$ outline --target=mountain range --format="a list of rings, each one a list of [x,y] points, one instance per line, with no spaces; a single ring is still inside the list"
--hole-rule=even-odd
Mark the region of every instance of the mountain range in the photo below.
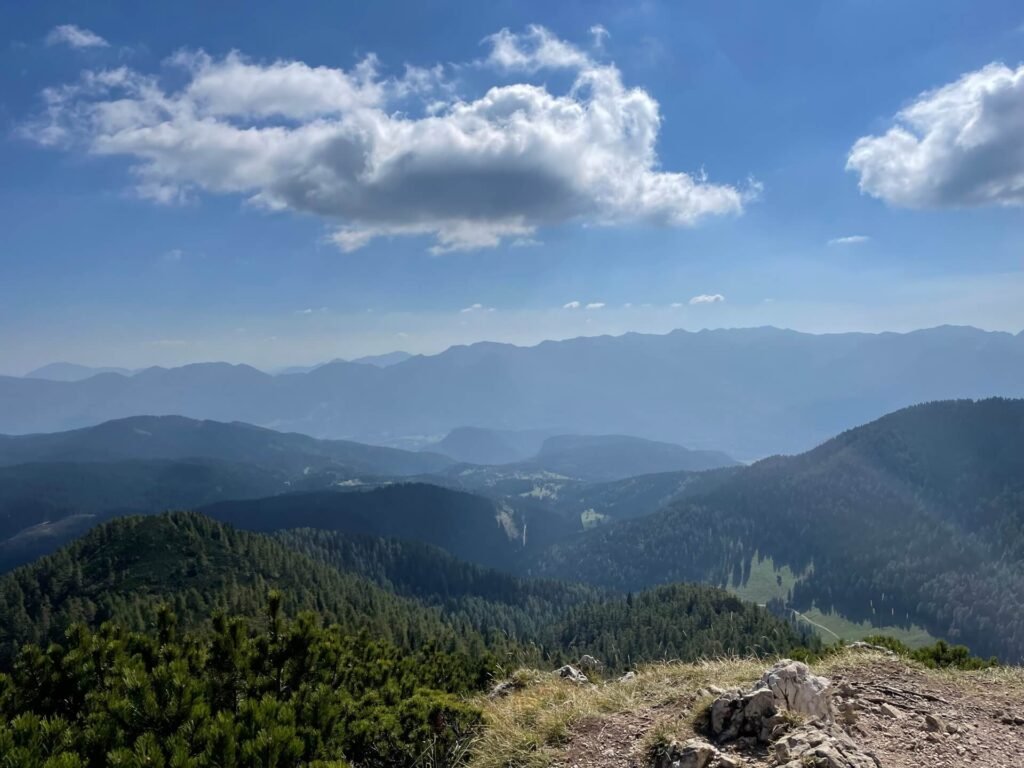
[[[383,443],[415,436],[440,436],[465,425],[503,430],[555,430],[563,434],[625,434],[725,452],[742,460],[807,450],[834,434],[905,406],[940,399],[1024,396],[1024,336],[947,326],[908,333],[849,333],[816,335],[772,328],[760,328],[578,338],[526,347],[492,343],[453,347],[438,355],[413,357],[386,367],[343,362],[326,364],[306,373],[272,377],[249,366],[212,363],[143,370],[130,377],[107,373],[73,383],[0,376],[0,432],[17,434],[68,430],[126,416],[174,414],[200,419],[244,422],[317,436]]]
[[[555,498],[536,489],[546,487],[588,487],[591,481],[617,478],[625,467],[643,474],[668,467],[677,470],[731,465],[729,457],[639,439],[615,436],[564,436],[550,438],[530,461],[498,466],[465,465],[437,453],[406,450],[278,432],[246,424],[195,420],[177,416],[124,418],[69,432],[0,437],[0,572],[46,553],[110,517],[202,506],[218,502],[304,493],[303,501],[266,499],[262,504],[296,512],[289,525],[304,517],[303,504],[337,516],[351,515],[348,530],[363,531],[354,521],[365,515],[376,533],[399,534],[386,518],[375,519],[373,506],[354,511],[361,501],[401,495],[418,511],[421,535],[430,542],[430,524],[438,525],[452,509],[465,508],[465,499],[476,498],[495,531],[499,520],[509,532],[503,539],[523,539],[529,521],[531,543],[580,529],[583,509],[554,503]],[[398,488],[341,500],[336,492],[385,486],[405,481],[418,481],[422,488],[412,495]],[[456,529],[474,530],[471,521],[461,517],[454,525]],[[474,560],[467,549],[458,553]]]

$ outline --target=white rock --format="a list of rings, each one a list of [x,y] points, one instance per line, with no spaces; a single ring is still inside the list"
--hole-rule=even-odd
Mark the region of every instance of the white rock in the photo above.
[[[589,678],[574,666],[567,664],[555,671],[562,678],[578,683],[587,683]]]
[[[783,660],[764,673],[760,683],[772,691],[777,708],[805,715],[813,719],[833,720],[829,696],[830,680],[812,674],[806,664],[797,661]]]

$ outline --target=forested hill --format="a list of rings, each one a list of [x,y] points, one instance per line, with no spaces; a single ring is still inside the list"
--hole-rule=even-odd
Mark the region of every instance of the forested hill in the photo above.
[[[284,593],[287,614],[309,608],[349,632],[363,631],[401,647],[416,648],[426,644],[480,654],[485,647],[520,660],[557,660],[568,654],[603,652],[608,663],[618,667],[646,658],[694,658],[708,654],[779,652],[813,641],[765,611],[713,588],[684,585],[630,598],[561,583],[524,581],[460,562],[430,546],[318,531],[281,532],[277,539],[235,529],[194,513],[170,513],[156,516],[123,518],[104,524],[59,552],[0,577],[0,659],[7,658],[21,642],[59,640],[70,623],[81,620],[94,627],[111,618],[134,630],[155,625],[160,606],[168,603],[185,626],[203,626],[216,611],[255,618],[262,617],[267,590],[274,588]]]
[[[0,465],[34,462],[69,462],[150,459],[174,460],[199,458],[252,464],[294,474],[334,467],[350,474],[393,475],[411,475],[436,471],[454,463],[451,459],[431,452],[413,452],[343,440],[320,440],[301,434],[280,432],[239,422],[230,423],[173,416],[135,416],[103,422],[90,427],[46,434],[0,435]]]
[[[169,605],[185,627],[206,623],[216,611],[251,617],[263,616],[267,592],[272,588],[283,592],[285,611],[314,610],[328,622],[338,622],[351,633],[362,629],[402,647],[417,647],[426,642],[455,645],[455,633],[435,612],[373,586],[369,581],[317,562],[268,537],[234,529],[197,514],[181,512],[154,516],[121,518],[101,525],[70,545],[49,556],[0,577],[0,659],[8,659],[21,643],[58,641],[72,623],[81,621],[96,627],[109,618],[137,631],[155,625],[161,605]]]
[[[496,501],[471,494],[422,483],[403,483],[364,490],[345,492],[327,491],[291,494],[255,500],[223,502],[203,507],[198,511],[223,522],[253,531],[272,531],[289,528],[308,527],[362,534],[410,539],[435,545],[462,559],[484,564],[512,567],[524,550],[536,548],[558,540],[577,530],[578,525],[539,508],[524,500]]]
[[[645,518],[601,527],[546,552],[534,561],[533,572],[632,590],[669,581],[698,580],[722,585],[746,582],[754,559],[771,556],[776,567],[787,566],[799,577],[788,596],[790,606],[801,611],[816,607],[880,625],[921,625],[936,636],[968,644],[977,652],[1014,661],[1024,657],[1024,400],[993,400],[936,402],[905,409],[843,434],[803,456],[770,458],[733,474],[728,482]]]

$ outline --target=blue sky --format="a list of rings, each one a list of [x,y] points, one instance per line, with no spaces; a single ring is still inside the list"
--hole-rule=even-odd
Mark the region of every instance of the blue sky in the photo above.
[[[1016,2],[707,2],[419,3],[6,3],[0,11],[0,228],[0,373],[17,374],[52,360],[133,367],[218,359],[272,367],[402,349],[427,353],[484,338],[521,343],[586,334],[772,324],[811,331],[903,330],[952,322],[1017,332],[1024,328],[1024,69],[1024,9]]]

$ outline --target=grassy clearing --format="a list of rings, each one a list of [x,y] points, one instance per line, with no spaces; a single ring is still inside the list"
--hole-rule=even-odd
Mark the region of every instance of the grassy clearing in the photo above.
[[[825,613],[815,608],[799,615],[813,626],[827,643],[840,639],[847,641],[860,640],[870,635],[884,634],[893,637],[913,648],[929,645],[937,640],[924,629],[915,625],[909,629],[896,626],[873,626],[867,622],[855,623],[836,613]],[[787,565],[777,569],[771,557],[760,559],[756,554],[752,559],[749,577],[745,584],[730,583],[728,590],[742,599],[762,605],[774,598],[786,599],[791,589],[804,574],[795,574]]]
[[[762,605],[774,598],[786,600],[790,590],[799,578],[787,565],[777,569],[771,557],[760,558],[756,555],[752,557],[749,577],[746,583],[730,583],[727,589],[742,599]]]
[[[816,608],[800,614],[812,623],[826,628],[828,632],[821,633],[826,642],[836,639],[829,632],[846,641],[860,640],[871,635],[886,635],[897,639],[914,649],[935,643],[937,639],[922,628],[914,626],[909,629],[895,626],[873,626],[867,622],[855,623],[838,614],[832,613],[825,614]]]

